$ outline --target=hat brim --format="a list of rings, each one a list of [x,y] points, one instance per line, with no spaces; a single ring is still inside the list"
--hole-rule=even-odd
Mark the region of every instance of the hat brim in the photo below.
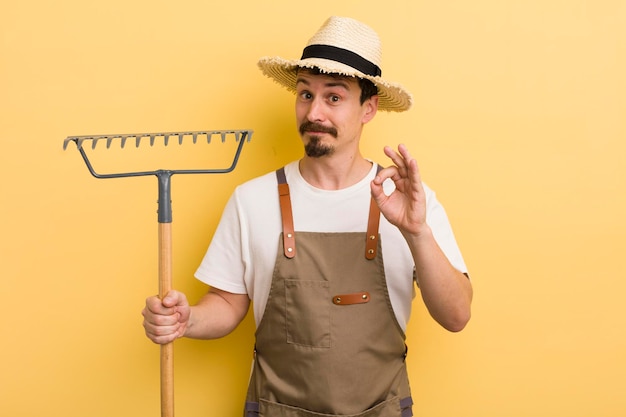
[[[280,57],[262,57],[258,62],[258,66],[265,75],[271,78],[292,92],[296,92],[296,74],[298,68],[317,68],[323,72],[357,77],[367,79],[377,86],[379,99],[378,106],[379,110],[400,112],[408,110],[411,106],[413,101],[412,96],[405,88],[398,84],[387,81],[380,77],[375,77],[364,74],[347,65],[335,61],[318,58],[309,58],[302,60],[287,60]]]

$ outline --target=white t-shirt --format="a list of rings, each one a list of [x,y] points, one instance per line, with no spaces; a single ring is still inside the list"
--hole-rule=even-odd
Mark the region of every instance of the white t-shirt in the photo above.
[[[216,288],[233,293],[248,294],[253,303],[254,315],[257,327],[261,320],[271,285],[282,225],[275,172],[270,172],[237,187],[228,202],[210,245],[195,275],[201,281]],[[339,190],[325,190],[316,188],[307,183],[300,174],[298,160],[285,166],[286,179],[289,185],[296,236],[298,231],[319,232],[366,232],[371,195],[370,184],[376,174],[376,163],[364,179],[350,187]],[[412,300],[415,294],[413,283],[413,261],[408,245],[398,229],[392,225],[381,215],[379,229],[385,273],[391,302],[399,324],[405,330],[410,314]],[[445,211],[437,200],[433,191],[424,185],[427,201],[427,220],[437,242],[454,267],[463,272],[467,272],[465,264],[456,242]],[[385,184],[385,192],[390,193],[395,185],[389,179]]]

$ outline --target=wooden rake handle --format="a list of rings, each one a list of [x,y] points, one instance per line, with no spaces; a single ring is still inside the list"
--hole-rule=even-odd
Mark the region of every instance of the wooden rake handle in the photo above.
[[[171,342],[160,346],[160,376],[161,398],[161,417],[174,417],[174,394],[173,361],[173,342]],[[163,299],[172,288],[172,223],[159,223],[159,298]]]

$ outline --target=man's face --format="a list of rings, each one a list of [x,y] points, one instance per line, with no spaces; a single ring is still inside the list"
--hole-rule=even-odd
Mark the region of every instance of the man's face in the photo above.
[[[370,120],[376,112],[377,104],[377,97],[368,99],[361,105],[360,100],[361,89],[356,78],[312,73],[305,70],[300,70],[297,75],[296,84],[296,115],[299,131],[305,146],[307,157],[319,157],[328,156],[345,149],[353,151],[358,149],[358,143],[361,133],[363,124]]]

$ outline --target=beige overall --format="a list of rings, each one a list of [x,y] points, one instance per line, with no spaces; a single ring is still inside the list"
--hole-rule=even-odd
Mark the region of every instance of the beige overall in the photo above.
[[[388,294],[378,233],[379,211],[372,199],[367,233],[324,233],[294,232],[289,192],[283,169],[277,171],[283,228],[269,296],[263,317],[256,332],[255,360],[248,391],[244,417],[316,417],[325,416],[412,417],[412,404],[405,362],[406,350],[404,334],[394,315]]]

